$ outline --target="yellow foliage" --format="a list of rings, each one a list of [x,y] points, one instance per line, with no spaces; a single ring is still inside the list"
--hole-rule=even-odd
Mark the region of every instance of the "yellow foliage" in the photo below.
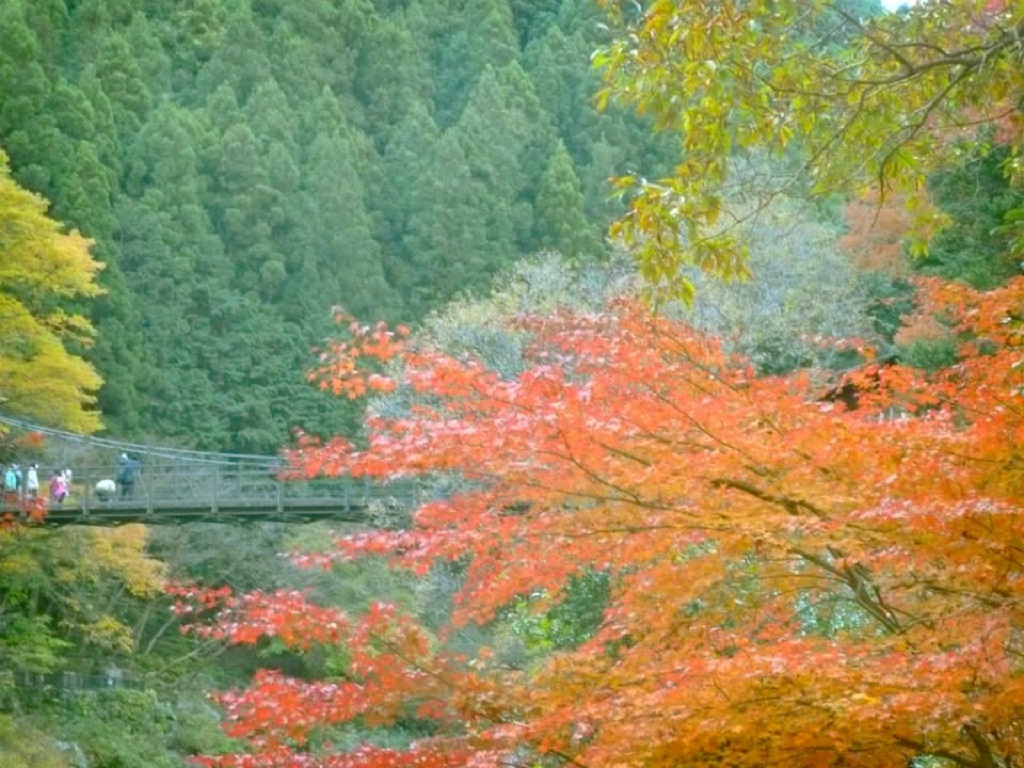
[[[105,614],[83,627],[83,633],[86,641],[93,645],[114,651],[129,653],[133,650],[133,636],[130,628],[109,614]]]
[[[0,580],[7,576],[12,576],[16,575],[22,578],[40,571],[38,563],[26,552],[14,552],[0,557]]]
[[[122,581],[131,594],[141,597],[158,593],[163,589],[166,564],[146,556],[145,549],[148,533],[144,525],[127,525],[122,527],[109,529],[88,529],[91,548],[91,558],[96,567],[115,575]]]
[[[131,652],[134,640],[132,629],[118,618],[127,606],[159,593],[164,585],[165,565],[146,554],[147,533],[144,526],[132,525],[114,529],[70,527],[52,532],[18,526],[0,532],[0,579],[11,594],[19,594],[26,605],[46,605],[53,628],[59,627],[63,640],[76,640],[111,651]]]
[[[70,764],[53,741],[48,739],[45,733],[29,726],[25,722],[6,715],[0,715],[0,764],[8,768],[67,768]]]
[[[667,178],[649,179],[636,175],[617,180],[614,186],[630,200],[629,213],[610,231],[631,248],[654,295],[688,299],[693,292],[685,267],[695,267],[728,280],[744,274],[744,222],[728,210],[735,200],[763,202],[794,193],[823,197],[875,189],[881,203],[900,195],[911,217],[911,253],[923,254],[929,236],[948,223],[927,204],[925,179],[931,171],[961,158],[963,143],[985,144],[992,131],[1018,155],[1024,139],[1017,120],[1024,87],[1019,35],[1024,16],[1024,4],[999,2],[920,3],[909,11],[861,19],[834,0],[749,0],[739,3],[698,0],[654,0],[641,6],[602,0],[614,27],[611,43],[592,59],[604,74],[606,87],[597,99],[600,104],[621,103],[650,118],[657,129],[677,135],[681,160]],[[736,172],[751,154],[778,159],[778,172],[738,184]]]
[[[95,401],[94,394],[102,380],[90,365],[64,348],[65,341],[88,344],[94,331],[85,317],[65,311],[60,300],[95,296],[102,293],[94,278],[104,266],[89,254],[91,242],[76,231],[62,234],[60,224],[46,216],[48,201],[19,187],[10,175],[7,156],[0,149],[0,408],[84,432],[94,431],[100,427],[99,416],[89,408]]]

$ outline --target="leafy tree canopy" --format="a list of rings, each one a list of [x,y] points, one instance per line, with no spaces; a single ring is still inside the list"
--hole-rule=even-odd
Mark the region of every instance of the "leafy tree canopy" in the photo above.
[[[25,190],[10,177],[6,155],[0,150],[0,339],[0,408],[86,433],[100,427],[97,412],[88,409],[102,381],[91,366],[69,350],[69,345],[88,344],[93,328],[83,316],[68,308],[67,300],[100,294],[94,278],[102,267],[89,253],[90,242],[75,231],[63,233],[59,224],[46,216],[47,201]]]
[[[621,178],[618,185],[632,196],[630,211],[614,230],[634,246],[644,275],[656,295],[690,296],[693,288],[680,270],[690,264],[726,278],[746,275],[746,250],[738,231],[743,218],[728,205],[736,196],[758,203],[778,194],[847,192],[873,186],[884,195],[903,192],[923,231],[934,210],[923,205],[929,172],[957,159],[978,125],[998,124],[1000,139],[1015,150],[1022,140],[1016,120],[1024,78],[1020,67],[1022,7],[1002,0],[970,0],[954,3],[922,3],[902,13],[861,16],[859,8],[833,0],[715,0],[655,0],[640,10],[633,4],[606,3],[619,34],[595,58],[607,81],[600,99],[623,103],[652,118],[658,128],[678,136],[684,154],[669,176],[653,180],[636,175]],[[782,160],[779,171],[739,190],[732,187],[734,160],[756,148]],[[1015,176],[1021,171],[1014,151],[1004,170]]]
[[[5,654],[0,669],[39,672],[67,667],[78,653],[82,657],[106,653],[121,658],[136,647],[132,629],[124,620],[125,604],[131,598],[154,597],[162,589],[164,565],[146,556],[147,531],[143,526],[134,525],[116,529],[78,529],[66,532],[44,533],[23,527],[13,527],[0,532],[0,564],[2,607],[0,611],[0,644]]]
[[[315,566],[373,554],[422,576],[446,562],[462,569],[452,613],[442,627],[425,626],[398,606],[376,603],[353,616],[288,591],[232,596],[228,591],[193,591],[193,607],[212,612],[217,621],[200,632],[244,644],[270,637],[299,651],[342,646],[348,662],[329,680],[305,681],[268,671],[224,698],[229,734],[249,739],[252,753],[205,759],[210,766],[284,766],[624,765],[819,766],[901,766],[928,755],[963,766],[1004,766],[1021,753],[1024,686],[1021,639],[1021,438],[1019,351],[1022,329],[1006,312],[1024,302],[1024,280],[1018,279],[991,293],[922,280],[921,313],[941,317],[961,338],[958,364],[929,372],[899,365],[868,367],[850,376],[860,395],[853,410],[826,398],[827,388],[805,373],[756,377],[748,360],[728,355],[717,340],[631,301],[612,302],[607,311],[519,316],[513,323],[528,336],[518,373],[499,373],[465,351],[451,355],[424,342],[354,323],[323,374],[338,393],[412,389],[418,405],[405,413],[370,417],[368,444],[359,449],[340,439],[298,451],[294,466],[305,473],[461,478],[457,491],[421,505],[410,530],[359,534],[342,539],[338,553],[307,557]],[[422,737],[400,748],[333,746],[332,729],[349,721],[386,726],[404,724]],[[545,653],[523,660],[485,642],[454,652],[448,641],[467,627],[499,623]],[[570,601],[588,581],[602,612],[582,614]],[[398,361],[393,377],[360,366],[379,359]],[[573,634],[561,631],[565,614],[581,617]]]

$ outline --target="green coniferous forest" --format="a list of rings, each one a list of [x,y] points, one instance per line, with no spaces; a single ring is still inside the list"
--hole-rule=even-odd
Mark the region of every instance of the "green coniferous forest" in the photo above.
[[[599,76],[590,69],[589,54],[603,41],[599,12],[592,1],[414,0],[4,0],[0,7],[0,136],[17,183],[51,201],[51,216],[95,240],[93,255],[107,265],[99,280],[107,294],[90,307],[98,338],[87,356],[105,380],[97,401],[108,432],[208,449],[273,453],[294,426],[331,434],[352,417],[311,388],[302,375],[315,361],[312,351],[332,329],[332,307],[339,306],[361,319],[416,322],[458,294],[484,290],[495,273],[539,249],[555,249],[579,259],[601,258],[606,225],[619,210],[604,181],[634,167],[662,168],[671,156],[640,120],[624,114],[599,114],[592,103]]]

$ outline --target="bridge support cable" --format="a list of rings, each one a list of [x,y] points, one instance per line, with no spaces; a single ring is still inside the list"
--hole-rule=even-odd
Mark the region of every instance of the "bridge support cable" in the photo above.
[[[281,456],[253,454],[212,452],[145,444],[70,432],[37,424],[0,413],[0,423],[12,428],[47,436],[60,441],[89,446],[118,453],[132,453],[154,460],[169,462],[180,461],[198,464],[253,465],[279,468],[284,466]]]

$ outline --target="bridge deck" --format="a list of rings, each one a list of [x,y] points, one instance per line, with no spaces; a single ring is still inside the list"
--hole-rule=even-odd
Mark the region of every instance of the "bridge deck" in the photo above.
[[[383,514],[393,518],[397,510],[408,510],[418,497],[415,484],[408,482],[385,485],[349,478],[298,480],[282,478],[278,470],[264,467],[159,465],[143,467],[139,478],[129,490],[119,486],[113,495],[97,492],[97,482],[113,479],[115,472],[110,468],[75,468],[70,496],[61,503],[48,498],[49,468],[40,468],[40,499],[34,506],[45,504],[45,515],[38,522],[46,526],[77,525],[115,525],[128,523],[173,524],[192,522],[278,521],[295,523],[322,520],[369,523]],[[0,516],[30,520],[34,517],[28,511],[34,504],[23,495],[5,494],[0,505]]]

